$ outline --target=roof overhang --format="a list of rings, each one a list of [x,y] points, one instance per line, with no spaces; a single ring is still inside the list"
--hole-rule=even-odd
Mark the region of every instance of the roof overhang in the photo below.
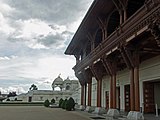
[[[94,21],[97,21],[97,18],[105,15],[106,16],[113,10],[114,6],[113,2],[111,1],[113,0],[94,0],[87,13],[81,23],[78,29],[72,39],[65,52],[65,54],[70,55],[79,55],[81,51],[81,50],[86,42],[87,38],[87,33],[91,33],[96,31],[99,27],[97,22]]]

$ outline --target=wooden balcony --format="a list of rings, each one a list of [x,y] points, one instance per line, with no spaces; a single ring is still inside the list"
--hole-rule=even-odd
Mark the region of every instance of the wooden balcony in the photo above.
[[[79,72],[89,66],[93,64],[94,62],[99,61],[102,56],[111,54],[111,53],[117,49],[118,49],[119,44],[126,42],[128,42],[137,36],[141,34],[145,31],[148,30],[148,27],[152,21],[153,22],[156,18],[159,18],[160,20],[160,4],[154,5],[156,4],[150,4],[146,7],[145,5],[143,6],[134,14],[122,24],[121,23],[120,27],[104,40],[93,50],[92,50],[90,54],[84,58],[79,62],[75,65],[73,69],[77,72]]]

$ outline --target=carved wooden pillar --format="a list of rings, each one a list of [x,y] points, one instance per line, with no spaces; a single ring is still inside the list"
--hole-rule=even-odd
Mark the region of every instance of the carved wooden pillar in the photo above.
[[[84,105],[84,85],[81,85],[81,105]]]
[[[87,95],[86,97],[87,93],[87,84],[85,82],[84,89],[84,106],[86,106],[86,99]]]
[[[92,85],[92,74],[89,68],[87,69],[86,69],[83,71],[82,72],[84,78],[86,83],[86,90],[87,88],[87,82],[88,84],[88,98],[87,105],[90,106],[91,106],[91,99]],[[86,104],[85,103],[85,105],[86,105]]]
[[[134,74],[134,79],[135,93],[135,111],[140,111],[140,101],[139,88],[139,55],[137,51],[136,52],[134,58],[135,58],[134,62],[135,60]]]
[[[75,75],[78,79],[81,85],[81,105],[86,105],[86,101],[85,103],[86,99],[86,84],[85,86],[86,82],[85,79],[81,71],[79,72],[75,72]]]
[[[102,90],[102,72],[100,68],[95,66],[96,65],[93,65],[89,68],[91,68],[91,71],[94,77],[96,78],[97,82],[97,107],[101,107],[101,100],[102,92],[101,94]]]
[[[113,87],[113,92],[112,90],[113,94],[113,109],[116,109],[116,74],[113,74],[112,79],[113,77],[113,85],[112,83]]]
[[[116,109],[116,100],[117,102],[116,97],[116,65],[113,59],[111,64],[111,61],[110,63],[111,60],[106,60],[109,58],[102,58],[102,62],[105,69],[110,76],[110,108],[112,108]]]
[[[139,89],[139,71],[138,67],[135,67],[134,70],[134,76],[135,90],[135,111],[140,111],[140,102]]]
[[[98,79],[97,81],[97,107],[100,107],[100,101],[99,100],[101,99],[99,99],[101,95],[98,93],[100,93],[99,89],[100,91],[100,83]]]
[[[102,84],[102,80],[98,80],[97,83],[97,107],[101,107],[101,96]]]
[[[111,75],[110,80],[110,108],[113,108],[113,77]]]
[[[92,89],[92,82],[89,82],[88,85],[88,106],[91,106],[91,95],[92,91],[91,93]]]
[[[135,109],[135,93],[134,78],[134,61],[133,63],[134,60],[132,56],[129,54],[131,54],[130,51],[126,50],[126,48],[122,45],[120,49],[119,49],[123,59],[124,59],[125,62],[127,66],[130,71],[130,107],[131,111],[134,111]]]
[[[131,111],[134,111],[135,109],[135,100],[134,97],[135,99],[134,95],[135,97],[134,92],[134,69],[132,68],[130,68],[130,107]]]

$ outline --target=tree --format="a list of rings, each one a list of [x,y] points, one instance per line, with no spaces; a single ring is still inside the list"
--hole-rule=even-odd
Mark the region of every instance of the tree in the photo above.
[[[63,109],[67,109],[66,108],[67,99],[63,100],[63,101],[61,105],[62,110]]]
[[[53,98],[51,101],[52,105],[53,104],[55,103],[55,99]]]
[[[66,106],[66,110],[71,111],[73,109],[74,111],[75,103],[75,102],[73,98],[71,96],[68,101],[67,99]]]
[[[8,92],[10,93],[6,96],[8,97],[12,97],[17,96],[16,92]]]
[[[61,98],[59,101],[59,107],[62,108],[62,104],[64,100]]]
[[[31,90],[38,90],[37,86],[33,84],[32,84],[30,88],[28,89]]]
[[[45,107],[49,107],[50,104],[48,98],[46,101],[45,99],[44,105]]]

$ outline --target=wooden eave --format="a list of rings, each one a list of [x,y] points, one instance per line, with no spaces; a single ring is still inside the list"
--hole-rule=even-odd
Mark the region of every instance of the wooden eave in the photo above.
[[[99,17],[105,15],[105,16],[107,15],[113,10],[114,6],[114,5],[111,0],[94,0],[86,15],[82,21],[78,29],[72,39],[65,52],[65,54],[70,55],[75,55],[80,54],[80,52],[82,48],[83,45],[84,47],[84,44],[83,44],[87,39],[86,33],[91,32],[89,33],[95,32],[98,27],[97,21],[96,23],[97,17]]]
[[[153,20],[157,17],[159,17],[160,13],[160,5],[159,5],[155,7],[150,7],[153,9],[148,10],[143,6],[133,15],[128,19],[127,20],[127,21],[120,26],[122,27],[116,30],[118,31],[115,31],[107,38],[103,41],[102,42],[101,46],[96,47],[93,51],[81,61],[77,64],[76,65],[73,69],[77,72],[78,72],[84,69],[88,66],[89,66],[101,58],[102,56],[111,54],[112,53],[116,50],[117,50],[120,43],[125,43],[127,44],[132,41],[135,41],[135,37],[136,38],[148,31],[148,27]]]

